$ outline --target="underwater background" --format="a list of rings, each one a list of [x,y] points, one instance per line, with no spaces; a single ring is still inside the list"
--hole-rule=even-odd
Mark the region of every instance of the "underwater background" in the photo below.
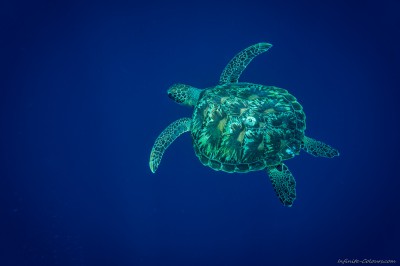
[[[94,265],[340,265],[339,260],[351,259],[400,260],[399,154],[400,24],[400,1],[229,1],[141,2],[129,1],[98,2],[56,1],[2,1],[0,10],[0,265]],[[240,80],[285,88],[295,96],[303,106],[307,116],[307,134],[340,150],[341,155],[332,159],[316,158],[304,153],[286,162],[297,181],[297,198],[292,208],[282,206],[275,194],[265,171],[242,174],[229,174],[204,167],[195,156],[189,134],[182,135],[167,151],[156,174],[151,173],[148,164],[149,154],[155,139],[168,124],[182,117],[191,117],[192,109],[176,104],[167,97],[166,91],[171,84],[179,82],[202,88],[216,85],[225,66],[236,53],[257,42],[268,42],[274,45],[268,52],[256,58],[243,73]]]

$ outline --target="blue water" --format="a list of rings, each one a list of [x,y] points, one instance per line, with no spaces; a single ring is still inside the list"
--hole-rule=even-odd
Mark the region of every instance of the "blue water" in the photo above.
[[[236,2],[199,1],[136,3],[132,1],[97,2],[90,4],[80,1],[11,1],[0,5],[0,23],[0,265],[94,265],[338,265],[338,259],[391,259],[400,262],[399,151],[400,27],[399,1],[318,1],[305,3],[300,1],[249,1]],[[194,153],[189,134],[183,135],[168,150],[156,174],[149,172],[148,159],[155,138],[172,121],[191,114],[191,109],[176,104],[167,97],[166,91],[171,84],[179,82],[202,88],[215,85],[225,65],[237,52],[256,42],[271,42],[274,48],[252,61],[240,80],[285,88],[298,98],[307,113],[307,135],[326,142],[340,150],[341,156],[333,159],[315,158],[305,153],[287,162],[297,181],[297,198],[292,208],[283,207],[275,195],[265,172],[230,174],[214,171],[201,165]]]

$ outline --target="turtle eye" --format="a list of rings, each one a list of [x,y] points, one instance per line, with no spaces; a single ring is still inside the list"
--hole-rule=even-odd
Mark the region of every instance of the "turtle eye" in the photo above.
[[[180,104],[182,104],[184,101],[184,99],[180,93],[176,91],[168,91],[167,94],[169,98]]]

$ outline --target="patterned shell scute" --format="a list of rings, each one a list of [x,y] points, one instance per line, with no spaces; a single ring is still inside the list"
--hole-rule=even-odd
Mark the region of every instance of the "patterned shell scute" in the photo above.
[[[196,154],[202,163],[216,170],[222,170],[228,172],[246,172],[260,170],[268,166],[277,165],[283,160],[292,158],[299,153],[305,129],[305,115],[300,104],[297,102],[296,98],[283,89],[271,86],[266,86],[248,83],[230,83],[205,90],[200,97],[199,101],[194,110],[191,130]]]

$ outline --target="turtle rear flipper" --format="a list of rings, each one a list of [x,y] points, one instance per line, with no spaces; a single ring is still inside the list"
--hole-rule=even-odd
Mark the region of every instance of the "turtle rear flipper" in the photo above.
[[[191,120],[190,118],[182,118],[172,123],[159,135],[154,144],[151,152],[150,157],[149,165],[152,172],[155,173],[161,161],[163,155],[166,150],[172,142],[182,134],[190,130]]]
[[[305,151],[314,156],[319,157],[324,157],[331,158],[337,156],[339,156],[339,151],[334,148],[322,142],[309,137],[304,136],[303,143],[304,143],[303,148]]]
[[[279,164],[281,165],[267,167],[267,171],[275,191],[282,204],[288,207],[291,207],[296,197],[296,183],[294,178],[287,166],[283,163]]]

